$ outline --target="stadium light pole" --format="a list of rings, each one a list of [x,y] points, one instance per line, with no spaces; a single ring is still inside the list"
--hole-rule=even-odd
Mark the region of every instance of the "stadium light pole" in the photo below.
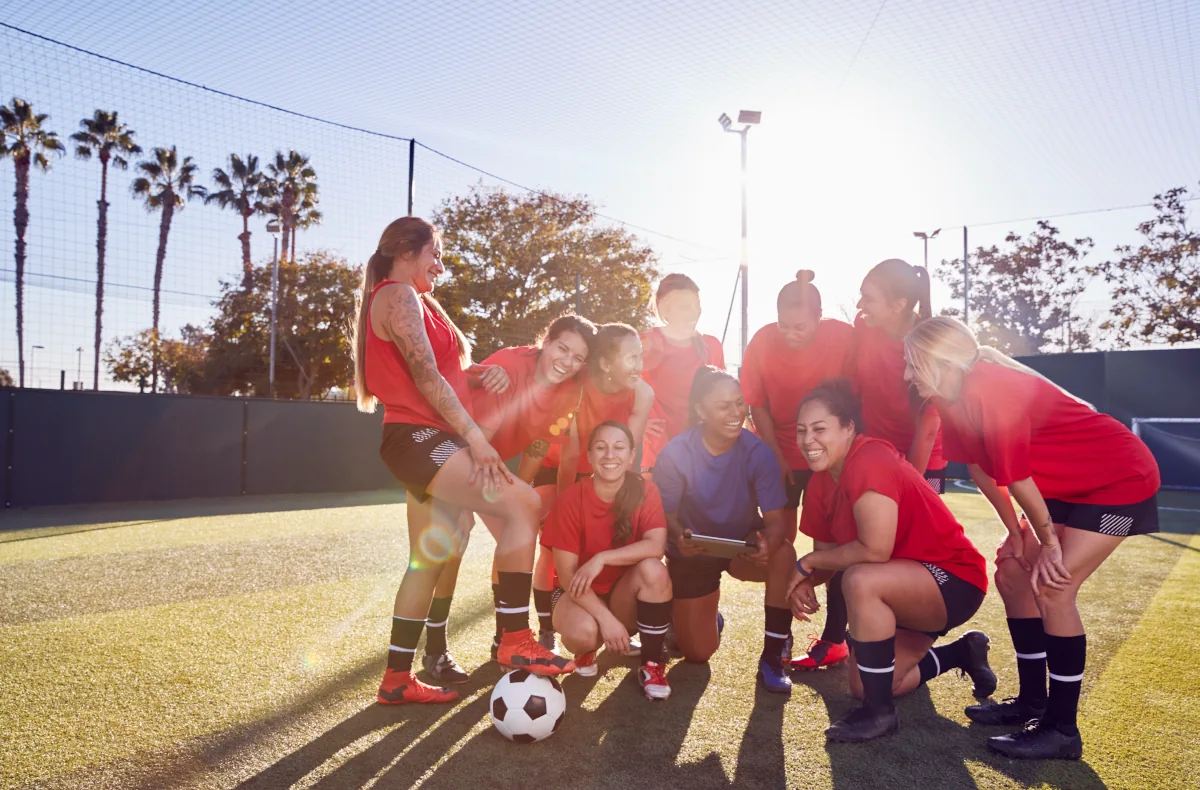
[[[930,240],[936,238],[940,232],[940,227],[928,234],[921,231],[917,231],[913,232],[914,237],[922,239],[924,243],[924,266],[927,271],[928,269],[928,244]]]
[[[267,232],[273,237],[274,243],[272,274],[271,323],[269,357],[269,397],[274,398],[275,384],[275,374],[277,318],[278,268],[279,263],[278,256],[278,247],[280,228],[280,224],[277,220],[273,219],[267,223]]]
[[[741,355],[743,359],[748,340],[748,268],[747,223],[747,141],[750,128],[761,123],[761,111],[740,110],[737,123],[744,125],[739,129],[733,128],[731,119],[723,112],[719,118],[719,122],[725,132],[739,134],[741,143],[741,247],[739,272],[741,283]]]

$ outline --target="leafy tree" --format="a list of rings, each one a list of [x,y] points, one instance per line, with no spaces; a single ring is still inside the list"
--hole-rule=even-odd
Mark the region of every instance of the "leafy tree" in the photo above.
[[[229,169],[215,168],[212,173],[212,178],[218,189],[206,195],[205,203],[216,203],[222,208],[236,211],[242,219],[243,231],[238,237],[241,243],[243,270],[242,287],[249,288],[252,268],[249,221],[253,215],[266,212],[266,199],[270,197],[271,188],[267,174],[258,168],[258,157],[252,154],[243,159],[236,154],[231,154],[229,158]]]
[[[555,317],[575,306],[576,274],[581,278],[581,312],[598,323],[620,321],[642,328],[648,322],[652,282],[657,277],[655,253],[626,230],[597,223],[595,207],[587,198],[537,194],[520,195],[476,186],[468,195],[448,199],[438,210],[434,221],[444,235],[443,259],[451,277],[435,293],[476,347],[478,360],[504,346],[529,343]]]
[[[0,387],[12,387],[14,383],[10,373],[7,369],[0,368]]]
[[[361,269],[328,252],[318,251],[304,254],[296,265],[281,258],[279,266],[279,293],[277,311],[276,396],[288,398],[323,398],[332,387],[348,387],[353,377],[351,350],[346,329],[353,321]],[[267,396],[269,389],[271,263],[254,267],[249,292],[223,283],[223,294],[215,304],[218,313],[212,320],[205,378],[213,384],[213,393]]]
[[[303,209],[313,209],[319,201],[317,177],[307,156],[290,149],[286,155],[277,150],[274,161],[266,165],[270,176],[268,191],[271,198],[266,207],[267,212],[279,217],[282,233],[282,261],[289,261],[289,249],[293,250],[290,261],[295,264],[294,244],[298,210]]]
[[[1155,196],[1152,203],[1157,216],[1136,226],[1144,241],[1135,249],[1130,245],[1118,246],[1115,251],[1119,258],[1098,264],[1091,271],[1102,275],[1111,288],[1112,301],[1111,317],[1101,324],[1101,329],[1111,332],[1118,346],[1128,346],[1133,342],[1164,342],[1171,345],[1200,340],[1200,232],[1189,226],[1186,203],[1189,199],[1187,187],[1177,187]]]
[[[97,274],[95,320],[93,390],[98,390],[102,336],[102,314],[103,310],[107,232],[107,180],[109,164],[124,171],[128,166],[127,155],[141,154],[142,149],[134,141],[135,131],[119,121],[117,111],[109,112],[97,109],[91,118],[80,119],[81,131],[71,134],[71,139],[76,145],[76,157],[82,160],[90,160],[94,153],[101,164],[101,180],[97,232]]]
[[[1010,355],[1025,355],[1050,352],[1087,350],[1092,344],[1090,322],[1077,314],[1075,305],[1089,282],[1090,275],[1083,261],[1093,246],[1092,239],[1085,237],[1068,241],[1060,237],[1060,231],[1047,221],[1039,221],[1035,230],[1025,238],[1011,231],[1005,238],[1006,247],[977,248],[968,258],[971,316],[975,331],[981,342],[993,346]],[[942,260],[937,269],[938,276],[950,285],[955,301],[963,298],[962,265],[961,260]],[[943,313],[961,317],[961,309],[952,306]]]
[[[162,375],[162,391],[168,393],[191,394],[204,394],[210,392],[212,388],[205,378],[206,358],[209,336],[204,330],[189,324],[181,329],[181,338],[177,340],[166,338],[159,340],[154,330],[145,330],[137,335],[114,339],[105,352],[105,360],[114,381],[140,384],[150,379],[156,367]]]
[[[140,161],[137,168],[143,175],[130,184],[134,196],[143,198],[147,212],[161,211],[161,217],[153,287],[152,330],[158,337],[160,310],[161,286],[169,233],[174,213],[183,209],[187,200],[204,197],[206,193],[203,187],[195,185],[197,166],[190,157],[180,158],[174,145],[170,148],[155,147],[152,152],[153,159]],[[152,356],[151,392],[156,392],[158,380],[157,356]]]
[[[27,100],[14,97],[10,105],[0,105],[0,159],[12,159],[15,167],[16,188],[14,193],[15,261],[16,323],[18,351],[18,377],[20,386],[24,387],[24,277],[26,257],[26,245],[25,236],[29,220],[28,202],[30,169],[33,164],[46,171],[51,167],[47,154],[62,155],[65,149],[56,133],[44,127],[49,115],[35,113]]]

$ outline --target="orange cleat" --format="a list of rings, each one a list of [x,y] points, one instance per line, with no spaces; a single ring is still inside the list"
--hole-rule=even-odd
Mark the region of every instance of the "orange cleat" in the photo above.
[[[417,679],[411,671],[403,671],[387,669],[377,695],[378,704],[393,705],[413,703],[446,703],[458,701],[459,697],[457,692],[450,689],[431,686]]]
[[[533,674],[548,676],[567,674],[573,672],[576,667],[575,662],[564,658],[546,649],[534,638],[529,628],[518,631],[505,633],[497,652],[497,660],[500,665],[515,669],[524,669]]]
[[[849,654],[847,642],[834,643],[810,635],[811,641],[807,654],[790,662],[790,669],[794,671],[811,671],[827,667],[837,666],[847,662]]]

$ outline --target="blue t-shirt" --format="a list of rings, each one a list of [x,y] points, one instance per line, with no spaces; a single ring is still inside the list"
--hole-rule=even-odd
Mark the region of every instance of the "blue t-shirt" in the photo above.
[[[653,472],[653,480],[660,490],[665,513],[677,513],[681,525],[697,534],[741,540],[762,525],[761,513],[786,507],[787,498],[779,465],[770,449],[750,431],[744,429],[732,449],[716,457],[703,444],[701,427],[696,427],[683,432],[671,440],[657,458]],[[668,553],[674,553],[674,547],[669,544]]]

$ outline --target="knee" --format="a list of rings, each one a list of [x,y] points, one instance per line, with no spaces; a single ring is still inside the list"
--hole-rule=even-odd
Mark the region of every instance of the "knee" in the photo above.
[[[671,594],[671,581],[666,567],[660,559],[644,559],[638,563],[635,569],[643,588],[658,593],[662,593],[668,596]]]
[[[591,651],[597,648],[601,640],[597,623],[589,617],[586,620],[582,619],[560,626],[559,632],[564,646],[573,654],[577,655]]]
[[[865,572],[863,565],[854,565],[844,571],[842,576],[841,587],[843,595],[848,604],[854,601],[864,599],[870,595],[872,583],[869,572]]]
[[[527,486],[518,484],[513,487],[505,509],[506,529],[510,529],[517,524],[527,527],[531,535],[536,535],[540,525],[541,505],[541,499],[535,491]]]
[[[1057,590],[1043,585],[1039,594],[1036,599],[1039,610],[1043,618],[1052,617],[1056,615],[1072,611],[1076,608],[1076,589],[1073,587]]]
[[[715,652],[715,646],[710,649],[702,649],[684,650],[683,660],[690,663],[707,663]]]
[[[1029,572],[1025,571],[1016,560],[1003,560],[997,565],[994,577],[995,586],[1003,599],[1010,599],[1029,587],[1030,579]]]

